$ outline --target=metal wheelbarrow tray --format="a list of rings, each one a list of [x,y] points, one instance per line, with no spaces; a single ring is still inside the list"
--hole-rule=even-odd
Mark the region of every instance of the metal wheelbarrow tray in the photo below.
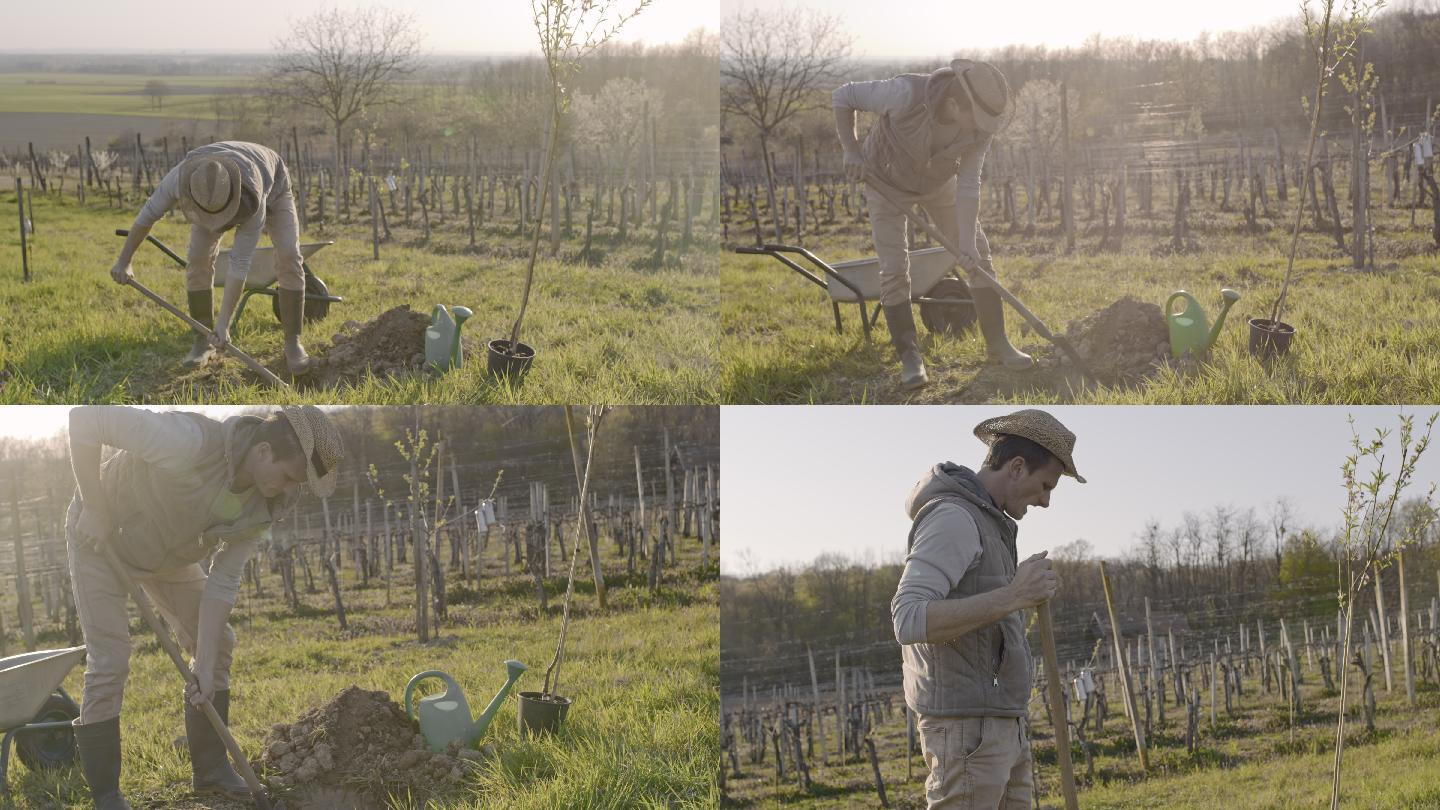
[[[739,247],[734,250],[738,254],[771,256],[796,273],[825,290],[830,298],[837,333],[843,333],[840,305],[853,303],[858,306],[862,326],[866,341],[871,340],[871,330],[881,311],[881,289],[878,258],[872,257],[829,264],[804,247],[782,244],[767,244],[757,247]],[[968,285],[956,271],[956,263],[943,246],[909,251],[912,302],[919,304],[922,320],[930,331],[959,334],[976,320],[973,298]],[[788,254],[801,256],[822,273],[824,278],[803,266]],[[874,310],[867,315],[866,305],[875,301]]]
[[[12,742],[23,764],[32,770],[60,767],[72,763],[76,756],[71,721],[79,717],[79,707],[60,685],[66,676],[85,656],[85,646],[37,651],[0,658],[0,730],[5,731],[0,743],[0,795],[8,795],[7,775]]]
[[[273,246],[255,248],[243,292],[232,317],[232,325],[239,322],[249,298],[253,295],[271,296],[274,315],[278,321],[280,317],[277,289],[273,286],[277,280]],[[343,302],[343,298],[330,293],[326,284],[312,270],[306,260],[325,247],[335,243],[331,241],[300,244],[300,250],[305,281],[305,305],[304,320],[308,322],[322,319],[327,315],[330,304]],[[230,266],[231,250],[223,250],[216,256],[214,288],[222,289]],[[186,260],[154,236],[149,234],[146,241],[156,246],[183,269],[187,266]],[[128,229],[115,229],[116,236],[128,236]]]

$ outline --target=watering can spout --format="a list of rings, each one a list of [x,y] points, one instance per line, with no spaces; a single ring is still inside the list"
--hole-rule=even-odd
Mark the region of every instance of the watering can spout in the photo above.
[[[495,715],[521,674],[527,670],[527,666],[517,660],[506,660],[507,677],[505,682],[486,708],[476,720],[472,728],[472,732],[467,740],[467,744],[474,745],[484,735]]]
[[[1221,292],[1223,301],[1221,309],[1212,328],[1209,332],[1205,347],[1207,351],[1217,340],[1229,309],[1240,298],[1240,294],[1235,290],[1230,288],[1222,288]]]

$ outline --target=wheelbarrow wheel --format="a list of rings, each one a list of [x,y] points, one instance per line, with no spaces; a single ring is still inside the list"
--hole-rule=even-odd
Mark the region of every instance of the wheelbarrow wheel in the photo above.
[[[41,730],[17,734],[14,739],[16,753],[21,762],[32,771],[54,769],[67,766],[76,761],[77,753],[72,728],[66,727]],[[32,721],[33,723],[71,721],[79,717],[80,712],[74,701],[60,694],[52,694]]]
[[[314,274],[307,266],[304,270],[305,278],[305,292],[307,297],[304,306],[304,322],[309,322],[321,320],[327,317],[330,301],[322,298],[329,295],[328,288],[323,280]],[[272,297],[272,310],[277,320],[281,320],[278,295]],[[323,296],[316,298],[310,296]]]
[[[943,278],[926,294],[926,298],[947,299],[968,299],[965,303],[922,302],[919,307],[922,320],[928,330],[934,333],[942,333],[954,336],[960,336],[977,321],[972,295],[969,286],[959,279],[951,278]]]

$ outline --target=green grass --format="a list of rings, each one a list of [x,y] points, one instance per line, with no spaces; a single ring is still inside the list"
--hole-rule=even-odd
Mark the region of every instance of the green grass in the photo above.
[[[827,294],[768,257],[727,254],[722,260],[722,394],[730,403],[979,402],[1065,402],[1126,404],[1377,403],[1440,402],[1440,273],[1428,228],[1430,210],[1417,211],[1417,226],[1409,226],[1410,211],[1377,206],[1376,272],[1354,272],[1328,235],[1310,231],[1309,214],[1284,319],[1299,329],[1290,356],[1267,366],[1248,354],[1248,317],[1267,317],[1283,278],[1296,197],[1293,187],[1288,205],[1272,203],[1273,220],[1260,219],[1265,232],[1250,234],[1239,212],[1222,213],[1208,199],[1197,201],[1189,225],[1199,250],[1173,255],[1168,251],[1170,221],[1163,209],[1165,187],[1157,182],[1155,217],[1142,218],[1133,201],[1123,251],[1099,251],[1100,224],[1085,222],[1085,206],[1076,192],[1080,235],[1074,253],[1066,254],[1054,223],[1042,222],[1033,236],[1000,223],[995,213],[984,215],[1000,280],[1055,332],[1127,295],[1161,306],[1172,291],[1185,288],[1197,296],[1212,319],[1220,304],[1219,287],[1230,286],[1242,292],[1207,363],[1188,370],[1163,370],[1141,386],[1072,390],[1047,373],[1007,372],[985,364],[983,342],[974,334],[959,338],[929,335],[919,327],[931,385],[912,395],[898,389],[899,373],[882,316],[870,346],[862,340],[855,306],[842,307],[847,332],[837,336]],[[805,245],[830,262],[872,255],[868,227],[837,211],[840,220],[805,238]],[[1007,308],[1007,332],[1018,347],[1044,359],[1056,352]],[[730,225],[735,244],[751,244],[750,225]]]
[[[107,275],[123,242],[113,231],[130,225],[142,200],[111,209],[100,194],[79,206],[71,190],[64,196],[35,194],[36,233],[31,243],[32,283],[21,283],[15,193],[0,194],[0,211],[9,212],[0,246],[7,258],[0,284],[0,403],[153,402],[265,403],[303,401],[330,403],[713,403],[718,401],[717,240],[697,221],[694,244],[678,252],[679,227],[671,227],[665,265],[653,267],[654,230],[634,229],[623,244],[613,228],[596,225],[594,267],[579,262],[583,219],[555,257],[540,260],[522,337],[539,355],[523,385],[501,384],[486,375],[484,341],[507,335],[519,303],[528,243],[511,223],[477,229],[477,249],[468,248],[464,213],[435,226],[429,243],[423,241],[417,205],[412,228],[400,225],[400,211],[391,215],[394,240],[381,245],[381,261],[372,260],[368,219],[302,235],[302,242],[334,240],[310,265],[345,302],[333,305],[326,320],[306,325],[306,346],[317,348],[349,321],[364,322],[401,303],[427,314],[436,303],[469,305],[477,315],[466,324],[467,364],[443,376],[417,372],[393,377],[366,376],[334,390],[302,385],[282,394],[268,389],[231,357],[188,375],[177,367],[191,340],[184,325],[138,293],[115,285]],[[264,298],[256,297],[232,331],[234,343],[286,378],[279,325]],[[183,308],[183,271],[151,245],[144,245],[133,263],[139,281]],[[160,222],[152,234],[184,256],[189,228],[178,215]]]
[[[161,76],[124,74],[47,72],[43,73],[0,73],[0,113],[71,113],[190,118],[208,120],[215,120],[213,98],[227,89],[242,86],[247,79],[236,76]],[[164,98],[158,109],[143,92],[146,82],[159,79],[169,85],[172,93]]]
[[[647,591],[643,574],[627,575],[610,542],[602,542],[610,604],[599,610],[583,559],[579,567],[560,690],[575,701],[560,735],[537,740],[519,740],[514,696],[505,701],[484,739],[498,752],[457,786],[440,786],[424,806],[438,810],[490,807],[531,808],[713,807],[719,802],[713,768],[718,756],[718,566],[700,569],[698,541],[676,539],[681,558],[654,595]],[[386,606],[384,585],[374,580],[363,590],[353,567],[343,571],[349,632],[339,631],[323,578],[315,594],[305,594],[299,564],[295,567],[304,608],[295,616],[280,597],[280,577],[266,574],[267,598],[256,598],[248,583],[231,619],[239,640],[232,672],[232,729],[253,760],[272,724],[291,721],[352,685],[386,691],[399,702],[412,674],[438,668],[457,678],[477,715],[504,681],[504,659],[517,658],[530,666],[515,690],[540,690],[559,632],[565,565],[548,581],[549,611],[539,616],[529,574],[503,575],[492,544],[480,593],[451,582],[450,620],[428,645],[415,641],[410,567],[397,565],[391,605]],[[121,785],[133,807],[237,810],[246,804],[198,800],[190,794],[188,753],[174,742],[182,732],[179,676],[132,610],[132,665],[122,717],[124,768]],[[8,783],[20,808],[89,808],[87,788],[78,767],[33,773],[13,760]],[[80,698],[83,666],[66,678],[65,689]],[[386,803],[395,808],[419,807],[419,797],[391,796]],[[68,644],[58,628],[41,637],[41,647]]]
[[[1208,689],[1203,689],[1199,739],[1193,755],[1184,749],[1184,709],[1167,704],[1167,724],[1154,726],[1150,739],[1150,773],[1142,774],[1117,689],[1111,689],[1110,713],[1103,734],[1090,736],[1095,747],[1094,778],[1086,781],[1084,760],[1072,736],[1080,806],[1089,810],[1147,810],[1151,808],[1308,808],[1329,806],[1337,695],[1323,695],[1318,670],[1307,667],[1301,693],[1307,708],[1291,742],[1287,712],[1277,691],[1263,695],[1257,676],[1248,677],[1235,714],[1227,717],[1221,695],[1216,727],[1210,728]],[[1433,808],[1440,805],[1434,774],[1440,765],[1440,688],[1433,683],[1417,684],[1417,708],[1408,708],[1397,659],[1396,692],[1386,695],[1382,678],[1377,676],[1377,733],[1370,737],[1358,715],[1347,720],[1342,793],[1342,808]],[[730,777],[722,806],[755,808],[798,807],[810,809],[877,806],[870,761],[852,757],[844,764],[821,765],[818,749],[811,764],[812,789],[807,795],[791,779],[777,786],[773,750],[764,763],[752,764],[744,757],[749,746],[740,741],[741,778]],[[888,798],[894,808],[924,808],[925,765],[918,752],[908,764],[904,754],[906,726],[898,693],[893,715],[873,731]],[[1038,694],[1032,702],[1031,719],[1042,809],[1064,807],[1053,737]],[[1359,686],[1352,676],[1347,709],[1354,711]],[[834,747],[833,719],[828,718],[829,743]]]

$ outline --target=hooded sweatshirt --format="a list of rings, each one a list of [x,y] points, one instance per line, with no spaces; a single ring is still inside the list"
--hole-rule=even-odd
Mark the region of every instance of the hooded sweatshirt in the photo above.
[[[929,600],[966,598],[1004,586],[1014,578],[1017,562],[1016,523],[1000,511],[970,469],[948,462],[934,466],[914,485],[905,506],[913,522],[905,568],[891,606],[897,640],[902,644],[905,696],[910,709],[927,716],[1024,716],[1032,681],[1031,660],[1024,632],[1023,611],[1016,611],[998,622],[942,644],[925,642],[924,609]]]

